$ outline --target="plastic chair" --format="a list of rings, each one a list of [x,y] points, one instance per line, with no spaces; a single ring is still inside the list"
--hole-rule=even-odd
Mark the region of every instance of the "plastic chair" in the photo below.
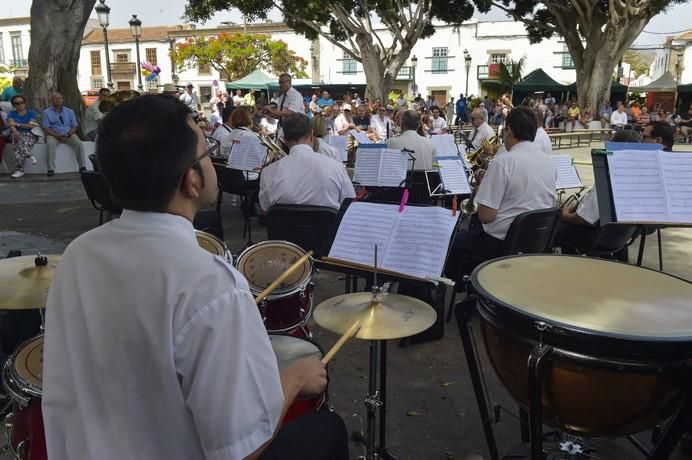
[[[248,237],[248,245],[252,243],[252,234],[251,219],[253,212],[253,206],[259,190],[259,180],[248,181],[243,171],[229,168],[224,164],[213,162],[219,184],[219,194],[218,194],[216,211],[220,214],[222,202],[223,192],[239,196],[244,220],[243,238]]]
[[[100,172],[92,171],[85,171],[81,173],[81,179],[88,198],[95,209],[99,211],[99,225],[104,224],[104,212],[106,215],[106,222],[111,220],[114,215],[120,215],[122,212],[122,208],[118,207],[112,200],[109,187]]]
[[[321,206],[285,204],[278,204],[270,207],[265,217],[267,228],[267,235],[269,240],[285,240],[296,244],[306,251],[313,250],[315,259],[321,257],[325,251],[324,245],[338,213],[337,209]]]
[[[640,226],[636,225],[618,224],[609,224],[600,226],[594,237],[583,246],[565,246],[562,252],[609,259],[616,259],[624,262],[628,262],[625,250],[636,238],[639,234]]]

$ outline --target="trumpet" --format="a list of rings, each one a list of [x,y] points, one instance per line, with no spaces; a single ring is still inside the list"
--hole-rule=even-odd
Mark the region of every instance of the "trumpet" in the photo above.
[[[284,158],[287,154],[281,146],[273,140],[270,136],[266,136],[262,134],[258,134],[258,139],[263,145],[267,147],[270,157],[267,162],[270,163]]]
[[[496,147],[498,140],[498,136],[492,136],[482,142],[482,144],[476,150],[465,155],[465,160],[475,168],[486,169],[496,152]]]

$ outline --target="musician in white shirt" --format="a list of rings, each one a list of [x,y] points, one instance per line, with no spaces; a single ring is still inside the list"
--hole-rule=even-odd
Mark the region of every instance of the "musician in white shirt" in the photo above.
[[[322,154],[340,163],[347,160],[347,154],[345,150],[341,151],[335,147],[327,143],[326,138],[328,130],[328,123],[324,116],[315,116],[310,121],[310,126],[316,141],[312,148],[318,153]]]
[[[196,240],[192,222],[198,210],[212,205],[217,196],[217,179],[204,135],[190,117],[189,110],[177,99],[151,95],[124,101],[103,119],[98,141],[99,161],[115,202],[124,208],[123,216],[83,234],[69,245],[60,261],[48,295],[44,354],[42,410],[48,459],[57,460],[80,459],[237,459],[285,453],[294,458],[348,458],[345,426],[327,411],[313,412],[291,422],[291,432],[304,431],[305,442],[282,438],[287,430],[279,428],[287,409],[297,397],[318,395],[327,384],[325,367],[315,357],[300,360],[280,371],[267,334],[245,278],[224,259],[203,250]],[[324,445],[315,450],[311,436]]]
[[[401,116],[401,135],[392,138],[388,141],[387,146],[394,149],[405,149],[413,151],[411,154],[416,160],[413,166],[414,170],[430,170],[436,153],[436,146],[427,138],[419,135],[417,131],[421,125],[420,114],[412,110],[406,110]]]
[[[534,110],[537,120],[538,125],[535,138],[533,142],[540,150],[549,155],[553,153],[551,140],[547,133],[543,127],[543,121],[545,118],[545,114],[539,110]]]
[[[278,99],[278,108],[269,107],[267,110],[273,117],[278,119],[292,114],[293,113],[305,113],[303,98],[301,94],[296,89],[291,86],[292,82],[292,78],[290,74],[285,73],[279,76],[279,87],[282,93]]]
[[[389,117],[386,116],[386,110],[385,106],[380,106],[378,109],[378,114],[371,117],[370,122],[370,129],[375,135],[378,141],[383,141],[390,137],[391,137],[392,128],[391,125],[392,123]]]
[[[260,177],[259,201],[261,206],[265,211],[275,204],[298,204],[324,206],[338,209],[344,199],[355,197],[355,191],[343,165],[324,155],[316,153],[313,149],[313,136],[308,117],[300,113],[285,118],[283,125],[285,142],[290,149],[288,156],[264,168]]]
[[[268,111],[265,111],[265,115],[260,122],[259,127],[263,135],[268,135],[270,136],[275,134],[277,130],[278,124],[278,120],[271,115]],[[269,108],[276,109],[277,105],[273,103],[269,103]]]
[[[483,142],[491,137],[495,136],[495,131],[487,124],[487,111],[477,108],[473,110],[471,117],[471,123],[474,127],[474,129],[469,137],[469,140],[471,144],[471,150],[475,151],[481,146]]]
[[[448,130],[448,126],[444,118],[440,117],[440,112],[439,107],[433,106],[431,110],[432,116],[428,121],[427,129],[429,134],[434,135],[443,134],[447,134]]]

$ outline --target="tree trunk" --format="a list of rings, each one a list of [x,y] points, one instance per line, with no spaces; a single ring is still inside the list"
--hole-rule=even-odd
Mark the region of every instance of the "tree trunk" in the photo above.
[[[595,116],[602,101],[610,98],[610,89],[613,73],[613,60],[612,51],[607,50],[605,46],[598,49],[585,50],[583,57],[583,62],[581,68],[577,70],[577,84],[578,100],[579,106],[583,108],[586,102],[590,102]]]
[[[31,45],[29,51],[29,74],[26,82],[25,93],[29,107],[38,111],[48,107],[51,93],[57,91],[63,95],[65,106],[72,108],[79,115],[84,108],[77,82],[78,65],[81,43],[86,23],[97,0],[33,0],[31,8]]]

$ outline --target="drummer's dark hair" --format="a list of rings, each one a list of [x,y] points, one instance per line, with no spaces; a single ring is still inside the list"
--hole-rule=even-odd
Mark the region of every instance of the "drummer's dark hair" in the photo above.
[[[161,95],[144,95],[121,103],[107,113],[99,126],[96,148],[96,154],[104,177],[110,188],[112,198],[117,205],[131,210],[160,212],[165,210],[173,196],[188,165],[196,158],[198,135],[188,123],[190,112],[186,105],[173,96]]]
[[[532,110],[527,107],[521,106],[512,109],[507,116],[505,123],[511,130],[515,137],[520,141],[534,141],[537,129],[537,122],[536,117]]]

